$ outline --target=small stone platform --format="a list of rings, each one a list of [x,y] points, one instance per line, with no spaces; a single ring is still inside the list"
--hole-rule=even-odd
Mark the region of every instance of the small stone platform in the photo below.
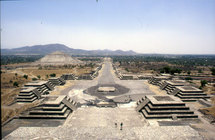
[[[162,84],[158,85],[160,86],[160,89],[165,90],[166,90],[168,94],[175,95],[177,91],[176,87],[181,86],[185,86],[190,84],[183,80],[172,80],[170,81],[163,81]]]
[[[98,90],[100,92],[114,92],[116,90],[115,87],[99,87]]]
[[[56,86],[57,85],[64,85],[66,83],[64,79],[60,77],[59,78],[53,77],[55,78],[50,78],[49,81]]]
[[[158,86],[162,85],[164,80],[168,80],[172,78],[169,76],[152,76],[152,77],[148,79],[148,83]]]
[[[184,102],[183,102],[178,98],[171,95],[163,96],[150,95],[146,95],[146,96],[140,99],[137,103],[136,111],[141,112],[146,119],[166,119],[170,118],[174,119],[191,118],[198,118],[198,116],[193,113],[195,112],[191,111],[190,111],[189,107],[186,106]]]
[[[185,102],[189,102],[196,101],[200,99],[207,99],[211,97],[209,96],[201,90],[195,87],[191,86],[179,86],[181,87],[176,87],[176,88],[178,92],[177,91],[176,96],[180,98],[181,100]]]
[[[38,89],[37,87],[25,87],[27,88],[23,88],[19,93],[16,99],[17,102],[22,103],[31,103],[35,101],[36,100],[41,98],[41,94]]]
[[[50,96],[45,96],[43,102],[38,106],[31,109],[26,112],[24,112],[18,117],[22,119],[24,118],[33,119],[66,119],[70,113],[77,109],[77,103],[72,100],[72,99],[67,96],[64,95],[56,96],[51,95],[53,96],[48,95]]]

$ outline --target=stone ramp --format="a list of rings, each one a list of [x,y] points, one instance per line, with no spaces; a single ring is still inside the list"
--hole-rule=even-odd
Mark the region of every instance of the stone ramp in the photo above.
[[[24,118],[35,119],[66,119],[70,113],[71,113],[75,110],[76,110],[77,103],[72,100],[66,96],[47,96],[40,105],[31,109],[26,112],[24,112],[18,117],[22,119]]]
[[[146,95],[145,98],[137,102],[137,106],[136,110],[142,113],[145,118],[148,119],[166,119],[170,118],[174,119],[181,118],[198,118],[198,116],[193,113],[195,112],[191,111],[190,111],[189,107],[188,107],[179,99],[171,95],[163,96],[150,95]]]

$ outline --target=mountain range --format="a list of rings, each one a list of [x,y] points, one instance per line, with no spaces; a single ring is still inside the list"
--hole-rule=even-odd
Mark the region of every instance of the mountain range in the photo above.
[[[88,50],[78,49],[74,49],[62,44],[48,44],[46,45],[40,45],[28,46],[11,49],[1,49],[1,55],[44,55],[49,54],[53,52],[58,51],[64,52],[71,55],[135,55],[139,54],[131,50],[130,51],[114,50],[116,51],[108,50]]]

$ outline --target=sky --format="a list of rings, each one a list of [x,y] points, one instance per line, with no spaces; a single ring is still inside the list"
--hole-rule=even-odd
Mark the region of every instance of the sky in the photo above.
[[[119,50],[132,50],[141,53],[185,54],[215,54],[215,0],[97,0],[17,0],[7,1],[1,1],[1,48],[15,48],[25,46],[40,45],[56,43],[61,43],[71,48],[91,50],[102,49]]]

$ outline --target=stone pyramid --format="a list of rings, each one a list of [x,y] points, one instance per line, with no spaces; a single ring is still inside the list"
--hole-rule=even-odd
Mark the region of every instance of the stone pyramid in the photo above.
[[[61,65],[72,64],[70,65],[77,64],[83,64],[83,62],[77,59],[73,58],[67,54],[64,53],[59,51],[55,51],[57,52],[54,52],[45,56],[39,60],[35,62],[36,65],[40,64],[41,65]]]

